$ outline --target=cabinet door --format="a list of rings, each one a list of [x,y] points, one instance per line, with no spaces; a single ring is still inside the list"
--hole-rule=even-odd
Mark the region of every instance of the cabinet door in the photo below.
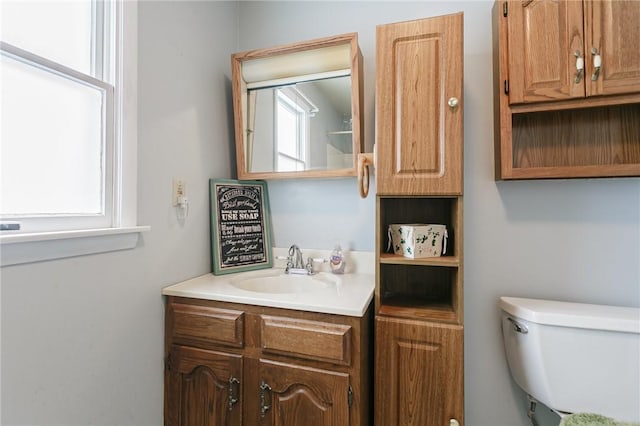
[[[463,18],[462,13],[451,15],[377,26],[376,114],[376,139],[377,161],[376,183],[378,195],[413,195],[440,194],[457,195],[462,192],[462,175],[463,117],[462,109],[463,49]]]
[[[242,424],[242,404],[239,397],[242,377],[242,356],[182,346],[173,346],[171,352],[167,367],[165,391],[165,424],[169,426],[229,426]]]
[[[585,96],[584,76],[585,70],[579,75],[576,67],[578,56],[586,61],[583,43],[583,10],[581,1],[534,0],[530,1],[508,1],[506,10],[508,26],[508,45],[509,67],[508,86],[510,103],[534,102],[581,97]]]
[[[262,424],[273,426],[346,426],[350,424],[349,417],[349,375],[345,373],[323,370],[289,364],[279,363],[266,360],[260,360],[259,374],[260,380],[260,399]]]
[[[640,92],[640,1],[636,0],[625,1],[617,0],[596,0],[585,2],[585,14],[587,70],[586,80],[587,84],[587,95],[604,95]],[[601,54],[601,68],[597,74],[594,68],[594,53]]]
[[[459,326],[380,317],[377,317],[375,335],[376,348],[375,395],[375,422],[376,426],[401,425],[409,426],[440,425],[449,425],[451,419],[456,419],[462,426],[464,405],[463,394],[463,328]]]

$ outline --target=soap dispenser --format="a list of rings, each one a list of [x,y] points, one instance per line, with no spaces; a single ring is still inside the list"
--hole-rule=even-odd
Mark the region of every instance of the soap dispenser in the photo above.
[[[341,248],[339,244],[336,244],[330,256],[330,266],[332,273],[337,274],[343,274],[345,269],[345,262],[344,255]]]

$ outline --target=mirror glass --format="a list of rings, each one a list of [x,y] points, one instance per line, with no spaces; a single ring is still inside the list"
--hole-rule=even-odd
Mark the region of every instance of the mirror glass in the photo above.
[[[359,111],[362,100],[361,79],[361,57],[356,34],[337,36],[273,48],[232,54],[237,166],[239,179],[273,179],[282,178],[355,176],[357,155],[362,151],[362,124]]]
[[[289,172],[310,170],[345,169],[352,167],[354,159],[352,132],[351,95],[351,76],[347,75],[274,87],[252,89],[248,91],[248,118],[246,152],[246,164],[248,172]]]

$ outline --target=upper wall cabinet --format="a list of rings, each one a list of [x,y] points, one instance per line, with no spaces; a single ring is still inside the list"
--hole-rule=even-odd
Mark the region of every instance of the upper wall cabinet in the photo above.
[[[509,62],[508,90],[510,103],[534,102],[590,96],[631,93],[640,91],[640,3],[636,0],[626,1],[575,1],[530,0],[504,2],[503,14],[507,17]]]
[[[356,32],[281,46],[236,53],[231,56],[237,171],[239,179],[275,179],[309,177],[314,178],[329,177],[356,176],[357,157],[363,146],[363,121],[361,117],[363,94],[362,54],[359,49]]]
[[[462,67],[463,45],[460,15],[451,15],[435,20],[419,20],[377,27],[376,133],[376,183],[378,195],[458,195],[462,193],[463,129],[462,96]]]
[[[606,0],[571,1],[537,0],[512,1],[496,0],[493,13],[494,64],[494,125],[496,179],[520,179],[640,176],[640,40],[640,1]]]

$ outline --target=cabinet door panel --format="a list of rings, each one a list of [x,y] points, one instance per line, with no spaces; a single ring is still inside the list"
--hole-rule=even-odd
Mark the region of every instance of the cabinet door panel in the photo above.
[[[420,20],[377,26],[377,63],[376,100],[377,194],[384,195],[460,194],[462,190],[462,64],[463,60],[462,25],[462,13]],[[448,101],[453,98],[457,99],[457,107],[448,107]]]
[[[416,426],[449,424],[449,419],[455,419],[463,425],[463,328],[459,326],[377,317],[376,322],[375,424],[379,426],[398,425]]]
[[[173,426],[224,426],[241,425],[242,419],[241,413],[242,407],[241,400],[229,407],[229,384],[232,377],[236,379],[231,385],[234,399],[239,397],[242,374],[242,360],[241,356],[181,346],[173,346],[170,357],[170,363],[167,376],[168,384],[165,424]]]
[[[518,103],[584,97],[585,92],[584,73],[576,83],[576,59],[575,52],[579,52],[579,56],[584,58],[582,1],[533,0],[524,2],[508,1],[509,96],[510,103]]]
[[[585,23],[587,30],[587,38],[585,47],[587,51],[587,95],[604,95],[640,92],[640,50],[639,46],[640,38],[640,1],[636,0],[625,1],[619,0],[598,0],[585,2]],[[601,54],[602,64],[597,80],[590,79],[595,71],[591,51],[593,47]]]
[[[349,375],[345,373],[335,372],[288,364],[279,363],[266,360],[260,360],[260,381],[270,388],[263,390],[266,406],[270,407],[265,413],[264,424],[275,426],[345,426],[350,424],[349,419],[348,393],[349,385]]]

